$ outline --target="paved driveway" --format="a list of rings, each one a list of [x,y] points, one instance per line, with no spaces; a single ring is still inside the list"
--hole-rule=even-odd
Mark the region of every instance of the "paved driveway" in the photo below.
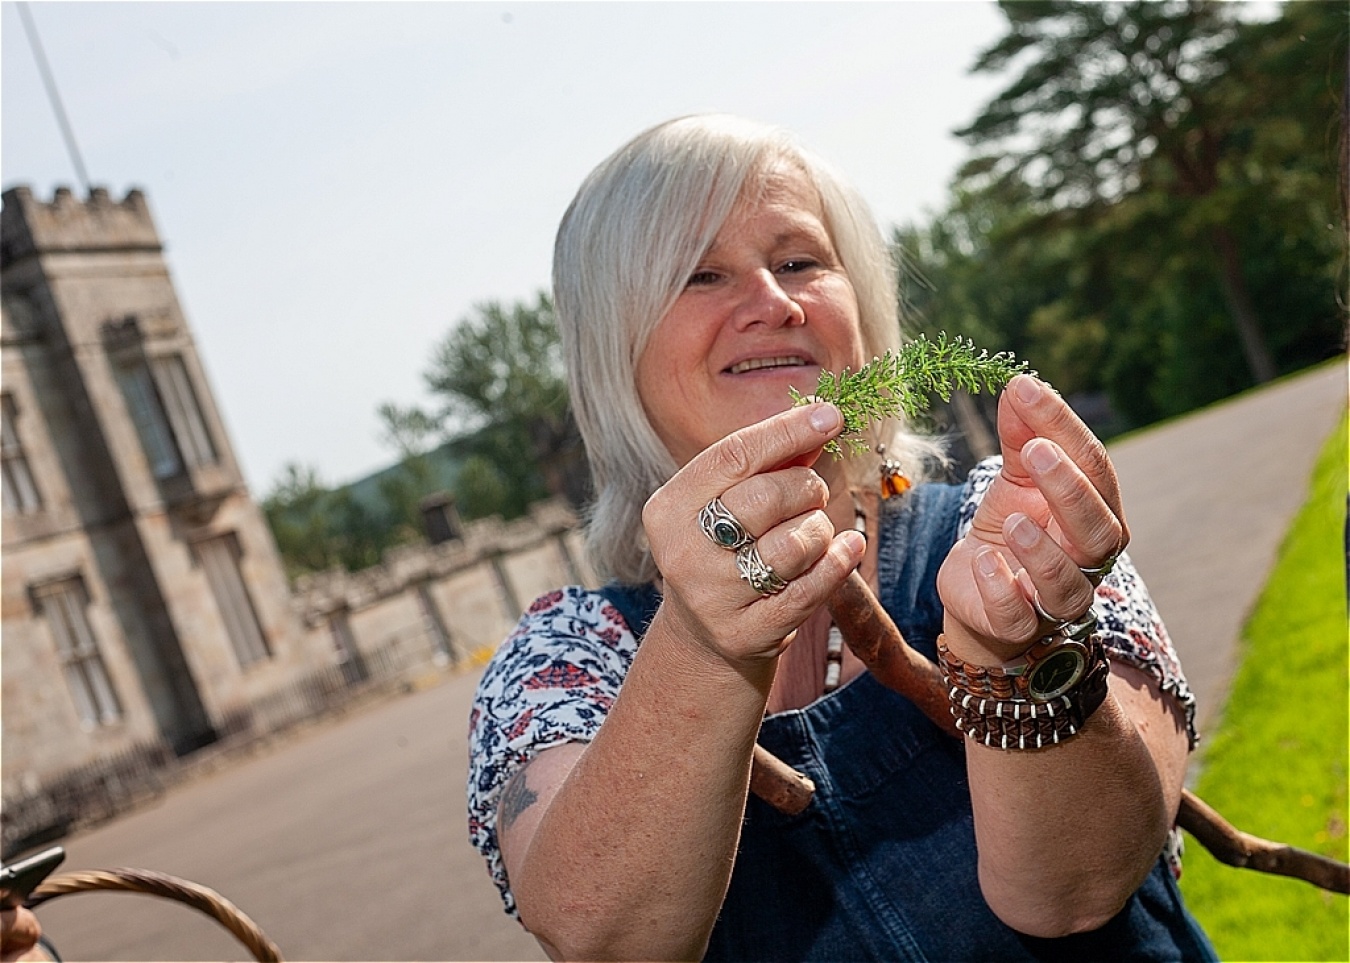
[[[1202,733],[1216,725],[1237,663],[1239,634],[1270,572],[1286,531],[1308,496],[1310,476],[1318,454],[1347,406],[1347,371],[1344,361],[1295,376],[1121,441],[1109,448],[1120,478],[1132,537],[1130,551],[1154,598],[1178,650],[1198,701],[1197,718]]]
[[[190,879],[216,889],[256,921],[289,960],[545,960],[533,939],[506,917],[477,852],[467,842],[464,799],[466,717],[477,675],[458,675],[436,687],[389,702],[291,739],[287,744],[175,791],[157,804],[65,842],[68,870],[127,866],[149,868]],[[143,961],[248,958],[239,943],[215,923],[178,904],[139,896],[93,893],[63,897],[39,909],[40,919],[65,959]]]

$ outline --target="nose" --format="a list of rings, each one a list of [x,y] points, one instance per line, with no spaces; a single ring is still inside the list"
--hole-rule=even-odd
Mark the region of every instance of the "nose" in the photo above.
[[[777,276],[769,269],[761,268],[748,275],[742,283],[735,316],[737,327],[744,329],[758,324],[775,328],[799,325],[805,322],[804,309],[781,285]]]

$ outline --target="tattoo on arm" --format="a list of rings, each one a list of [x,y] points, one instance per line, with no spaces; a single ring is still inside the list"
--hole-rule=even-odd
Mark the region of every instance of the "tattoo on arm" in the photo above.
[[[526,773],[523,769],[509,780],[503,792],[499,805],[499,820],[503,827],[509,828],[524,811],[537,801],[538,795],[526,785]]]

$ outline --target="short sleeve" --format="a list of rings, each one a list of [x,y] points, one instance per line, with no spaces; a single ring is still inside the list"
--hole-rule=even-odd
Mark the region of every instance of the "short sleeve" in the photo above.
[[[470,842],[482,853],[509,915],[518,916],[500,855],[495,825],[498,798],[509,778],[543,749],[569,742],[589,742],[594,737],[614,701],[636,651],[637,641],[616,609],[597,593],[571,586],[536,599],[489,662],[480,681],[470,713],[467,798]]]
[[[1195,724],[1196,699],[1185,677],[1168,633],[1143,581],[1127,553],[1123,553],[1110,573],[1097,588],[1095,604],[1103,643],[1110,658],[1132,665],[1154,678],[1160,689],[1175,699],[1184,712],[1190,746],[1194,748],[1198,740]],[[996,456],[980,462],[970,473],[963,494],[957,536],[962,538],[969,530],[977,507],[1002,467],[1001,457]]]

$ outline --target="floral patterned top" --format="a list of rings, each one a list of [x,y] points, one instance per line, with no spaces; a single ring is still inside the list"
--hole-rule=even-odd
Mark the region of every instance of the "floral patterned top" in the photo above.
[[[595,735],[616,698],[639,642],[617,610],[599,593],[571,585],[536,599],[488,664],[478,688],[469,719],[470,765],[467,790],[470,840],[483,855],[509,915],[518,916],[495,836],[496,810],[500,793],[510,777],[542,750],[568,742],[589,742]],[[1110,657],[1149,673],[1183,707],[1192,748],[1197,740],[1194,727],[1195,702],[1163,623],[1128,555],[1123,555],[1097,590],[1096,607],[1103,641]],[[1002,466],[997,457],[982,461],[967,478],[961,504],[957,537],[967,533],[979,502]]]

